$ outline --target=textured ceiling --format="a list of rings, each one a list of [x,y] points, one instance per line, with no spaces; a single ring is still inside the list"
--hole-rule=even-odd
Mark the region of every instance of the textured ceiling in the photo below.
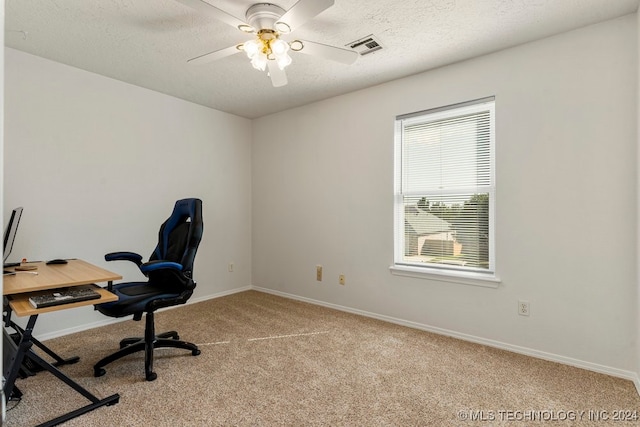
[[[215,20],[173,0],[5,0],[5,46],[241,116],[253,118],[356,90],[601,21],[636,12],[640,0],[335,0],[335,5],[291,33],[292,37],[343,47],[353,41],[372,34],[382,42],[383,50],[358,58],[354,65],[345,65],[298,53],[292,53],[293,63],[287,68],[288,86],[273,88],[266,74],[253,69],[243,53],[202,65],[187,64],[187,59],[246,41],[248,36],[229,25]],[[256,0],[206,0],[211,4],[243,20],[246,9]],[[295,4],[295,0],[276,0],[276,4],[287,10]]]

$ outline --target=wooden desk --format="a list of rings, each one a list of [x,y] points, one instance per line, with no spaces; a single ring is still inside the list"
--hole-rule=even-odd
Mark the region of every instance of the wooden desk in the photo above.
[[[59,305],[51,307],[36,309],[29,304],[28,298],[38,291],[44,291],[58,288],[91,284],[98,282],[109,282],[122,279],[122,276],[81,260],[69,260],[67,264],[48,265],[44,262],[27,263],[23,265],[36,266],[37,270],[18,272],[14,275],[3,275],[3,295],[8,297],[10,306],[17,316],[21,317],[89,305],[93,305],[117,300],[116,296],[104,289],[96,287],[96,291],[101,294],[101,299]],[[8,268],[7,271],[14,271],[14,268]]]
[[[72,286],[113,281],[122,279],[122,276],[81,260],[75,259],[69,260],[67,264],[49,265],[43,262],[26,263],[22,265],[36,266],[38,270],[33,270],[37,275],[29,271],[23,272],[18,272],[14,275],[7,275],[3,276],[3,295],[11,295],[43,290]],[[8,268],[7,271],[14,271],[16,268]]]
[[[33,330],[39,314],[118,300],[117,296],[104,289],[95,286],[101,297],[96,299],[37,309],[33,308],[28,301],[29,297],[36,293],[58,288],[93,284],[97,282],[110,282],[122,279],[121,276],[81,260],[74,259],[65,264],[51,265],[41,262],[24,264],[38,267],[34,271],[18,272],[14,275],[3,275],[3,293],[8,303],[5,307],[5,326],[11,327],[20,333],[21,337],[10,366],[2,367],[6,382],[3,389],[6,399],[10,398],[15,387],[15,381],[25,357],[52,374],[89,400],[90,404],[53,419],[41,426],[54,426],[102,406],[117,404],[120,395],[116,394],[103,399],[99,399],[55,367],[77,362],[79,358],[62,359],[32,336]],[[30,316],[26,328],[22,329],[11,320],[12,311],[18,316]],[[42,358],[30,348],[35,344],[56,360],[53,365]]]

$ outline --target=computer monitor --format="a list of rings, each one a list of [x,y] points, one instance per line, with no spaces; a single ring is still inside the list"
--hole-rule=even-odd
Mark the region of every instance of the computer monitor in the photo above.
[[[12,250],[16,235],[18,226],[22,214],[23,208],[19,207],[12,211],[7,227],[4,233],[3,250],[3,265],[5,264]]]

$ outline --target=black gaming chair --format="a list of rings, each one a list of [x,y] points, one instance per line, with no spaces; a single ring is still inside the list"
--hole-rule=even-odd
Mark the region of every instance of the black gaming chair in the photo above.
[[[145,351],[145,368],[146,380],[153,381],[158,377],[153,371],[153,358],[154,348],[167,347],[181,348],[191,350],[193,356],[199,355],[200,351],[196,345],[185,341],[180,341],[176,330],[156,335],[154,323],[154,312],[160,308],[183,304],[190,298],[196,285],[192,277],[194,259],[203,233],[202,208],[202,200],[193,198],[176,201],[172,215],[160,227],[158,244],[147,263],[142,263],[142,255],[130,252],[116,252],[105,255],[105,261],[124,260],[134,262],[149,280],[145,282],[129,282],[112,285],[110,290],[119,297],[118,301],[96,305],[97,310],[110,317],[121,317],[133,315],[133,320],[140,321],[144,312],[146,316],[145,336],[141,338],[126,338],[120,342],[120,350],[104,358],[94,365],[94,373],[96,377],[104,375],[106,371],[103,367],[120,358],[138,351]]]

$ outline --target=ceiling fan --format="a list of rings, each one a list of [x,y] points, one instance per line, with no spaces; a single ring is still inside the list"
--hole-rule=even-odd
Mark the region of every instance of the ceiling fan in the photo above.
[[[289,52],[294,51],[316,56],[350,65],[358,58],[358,52],[309,41],[296,39],[290,42],[284,40],[280,37],[288,34],[334,4],[334,0],[300,0],[287,11],[272,3],[258,3],[251,6],[247,9],[244,21],[202,0],[175,0],[181,3],[221,21],[233,26],[246,33],[255,35],[252,39],[243,43],[211,52],[189,59],[187,63],[196,64],[208,63],[244,51],[250,59],[253,67],[261,71],[267,70],[274,88],[288,84],[285,69],[292,61]]]

